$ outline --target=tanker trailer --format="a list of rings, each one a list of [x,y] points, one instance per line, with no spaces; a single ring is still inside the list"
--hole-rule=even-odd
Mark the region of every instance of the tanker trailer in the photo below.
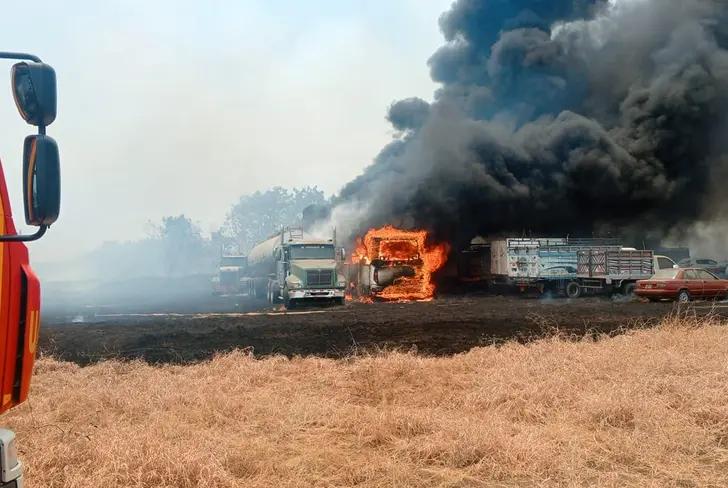
[[[345,298],[346,280],[339,270],[339,258],[343,258],[343,253],[337,251],[334,239],[320,239],[305,235],[301,229],[284,229],[272,237],[254,247],[249,254],[248,263],[250,295],[260,298],[265,297],[270,304],[283,301],[287,308],[293,308],[297,304],[304,302],[332,302],[343,305]]]

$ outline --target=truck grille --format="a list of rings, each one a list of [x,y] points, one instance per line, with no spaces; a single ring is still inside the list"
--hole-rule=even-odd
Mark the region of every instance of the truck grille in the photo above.
[[[332,270],[317,270],[315,271],[307,271],[307,278],[306,276],[308,286],[332,286],[333,272]]]

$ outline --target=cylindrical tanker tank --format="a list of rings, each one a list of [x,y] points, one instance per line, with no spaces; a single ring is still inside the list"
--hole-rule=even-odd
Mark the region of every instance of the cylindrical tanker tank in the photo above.
[[[248,255],[248,267],[255,276],[267,275],[275,272],[275,259],[274,252],[276,248],[281,242],[281,237],[278,233],[277,235],[269,239],[260,243],[253,248]]]

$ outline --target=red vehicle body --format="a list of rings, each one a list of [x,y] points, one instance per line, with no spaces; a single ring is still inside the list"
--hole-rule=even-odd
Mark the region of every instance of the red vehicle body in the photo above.
[[[27,397],[39,335],[40,315],[40,283],[30,266],[27,247],[21,242],[2,242],[0,246],[0,347],[3,360],[0,364],[2,387],[2,395],[0,399],[0,414],[23,402]],[[16,230],[13,222],[9,199],[3,171],[0,165],[0,234],[15,234]]]
[[[681,302],[685,302],[695,299],[705,299],[728,298],[728,280],[724,280],[703,269],[694,268],[663,270],[648,280],[637,281],[636,295],[653,301],[664,300],[677,300]]]

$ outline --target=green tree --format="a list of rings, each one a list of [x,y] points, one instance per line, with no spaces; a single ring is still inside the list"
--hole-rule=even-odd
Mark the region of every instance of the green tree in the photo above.
[[[310,205],[316,204],[320,205],[326,202],[325,193],[314,186],[290,190],[280,187],[275,187],[264,192],[256,192],[250,195],[243,195],[228,213],[227,217],[222,229],[222,234],[229,240],[235,242],[241,253],[246,253],[258,243],[275,233],[283,226],[299,226],[301,222],[303,209]]]
[[[161,243],[166,274],[174,276],[186,275],[208,271],[211,267],[211,260],[215,259],[215,252],[211,243],[202,236],[200,228],[189,218],[184,215],[168,216],[163,218],[160,224],[153,226],[152,237],[156,239]]]

